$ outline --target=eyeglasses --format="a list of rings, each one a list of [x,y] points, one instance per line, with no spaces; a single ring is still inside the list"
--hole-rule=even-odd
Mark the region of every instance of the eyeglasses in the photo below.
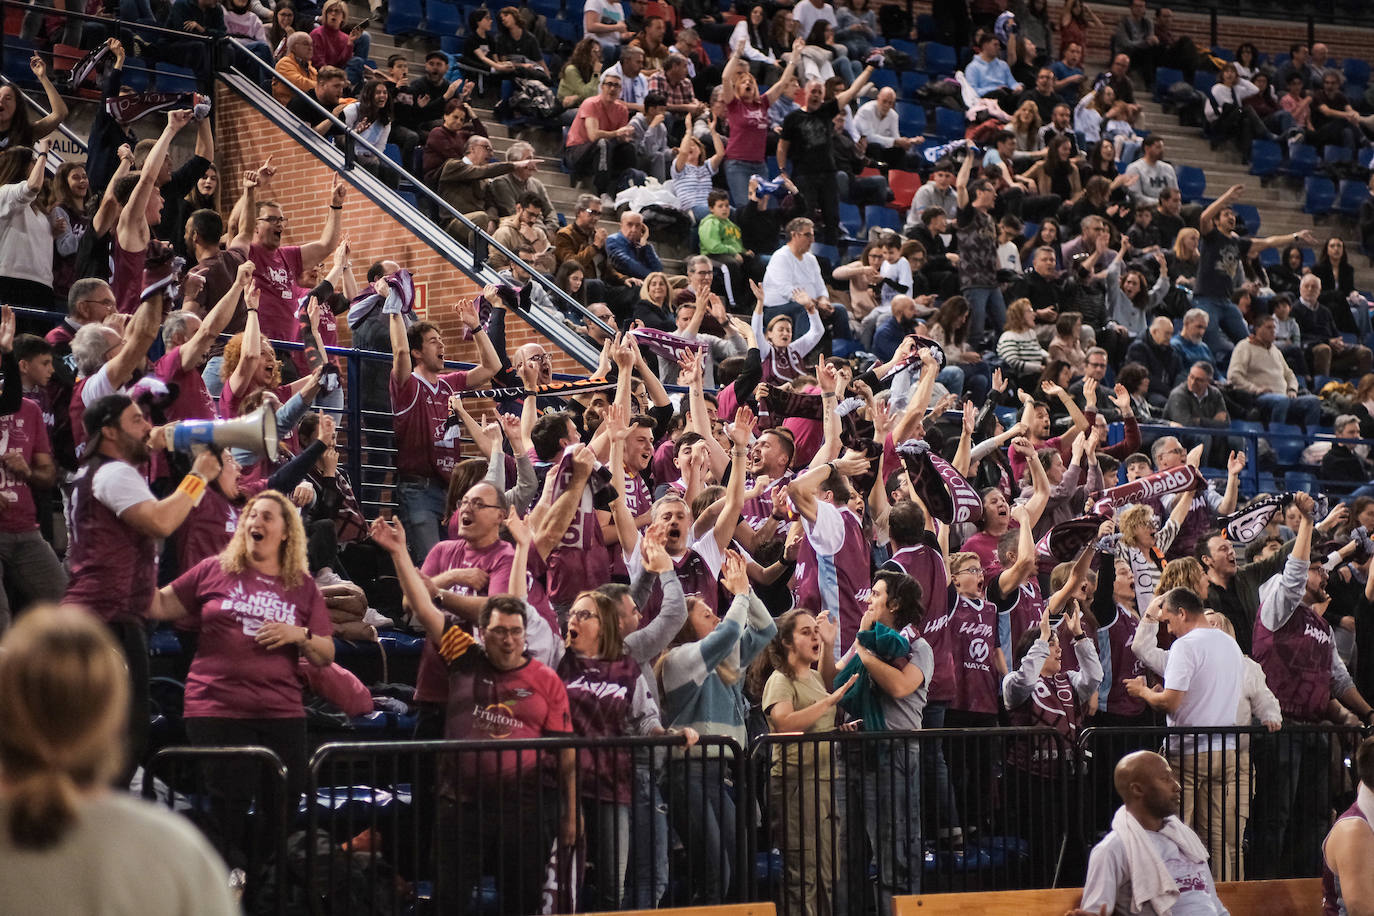
[[[602,211],[600,207],[593,208],[589,207],[583,211],[597,216],[601,216]]]
[[[500,504],[489,504],[477,499],[465,498],[460,501],[459,505],[461,509],[471,509],[475,510],[482,509],[501,509]]]
[[[1093,368],[1098,368],[1105,369],[1107,364],[1104,362],[1087,362],[1088,367]]]
[[[283,216],[273,216],[269,217],[259,217],[257,221],[262,221],[270,223],[274,225],[283,225],[288,222],[288,218]]]
[[[583,609],[571,612],[568,620],[573,621],[589,620],[597,618],[595,612]]]
[[[484,632],[487,638],[495,638],[500,640],[513,639],[519,639],[523,638],[525,631],[523,627],[488,627]]]

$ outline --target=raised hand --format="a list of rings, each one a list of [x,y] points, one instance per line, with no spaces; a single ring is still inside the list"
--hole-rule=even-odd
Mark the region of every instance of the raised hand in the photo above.
[[[404,554],[407,548],[404,529],[396,521],[378,517],[371,524],[369,528],[369,534],[374,543],[390,554],[395,555]]]
[[[1247,464],[1247,458],[1244,451],[1231,451],[1228,459],[1227,466],[1228,476],[1232,476],[1239,475],[1245,468]]]
[[[1050,380],[1046,380],[1041,382],[1041,388],[1047,397],[1061,397],[1064,393],[1064,389]]]
[[[833,462],[833,468],[848,477],[858,477],[867,471],[870,465],[870,460],[865,453],[851,449],[847,451],[845,455]]]
[[[746,449],[751,439],[753,430],[757,422],[754,412],[748,406],[742,406],[736,409],[734,421],[729,427],[728,434],[733,444],[742,449]]]
[[[1003,374],[1000,367],[993,370],[991,386],[992,390],[1000,394],[1005,393],[1008,383],[1008,381]]]
[[[727,591],[736,596],[749,592],[751,587],[747,572],[747,566],[741,555],[733,549],[726,553],[725,561],[722,568],[721,581]]]
[[[0,308],[0,353],[10,353],[13,347],[16,325],[16,319],[13,310],[8,304]]]
[[[517,546],[529,545],[532,541],[532,536],[526,520],[521,518],[513,506],[509,510],[504,524]]]
[[[665,547],[666,534],[664,525],[655,523],[646,530],[640,541],[641,558],[645,569],[655,574],[660,574],[672,568],[672,561]]]
[[[837,615],[832,611],[824,611],[817,615],[817,623],[818,631],[823,643],[828,646],[833,646],[838,636],[839,627]]]
[[[331,207],[341,207],[346,199],[347,190],[347,186],[342,177],[339,173],[335,173],[333,180],[331,192]]]

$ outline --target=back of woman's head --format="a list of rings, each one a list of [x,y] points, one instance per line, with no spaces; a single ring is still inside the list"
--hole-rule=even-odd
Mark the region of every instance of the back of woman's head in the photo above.
[[[76,820],[79,792],[107,783],[122,765],[129,688],[125,664],[113,639],[97,620],[79,608],[39,606],[22,616],[0,643],[0,764],[11,792],[9,818],[4,827],[15,845],[36,850],[56,844]]]

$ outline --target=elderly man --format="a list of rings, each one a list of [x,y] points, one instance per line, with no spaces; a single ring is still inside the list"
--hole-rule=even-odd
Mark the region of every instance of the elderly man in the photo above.
[[[1108,70],[1099,75],[1097,82],[1100,86],[1104,82],[1112,87],[1119,101],[1123,102],[1130,106],[1134,112],[1138,112],[1139,108],[1135,103],[1134,91],[1129,74],[1131,64],[1129,56],[1124,53],[1118,53],[1112,59]]]
[[[1179,354],[1181,365],[1188,366],[1201,362],[1210,366],[1214,377],[1219,381],[1224,381],[1222,374],[1216,370],[1216,359],[1204,339],[1210,319],[1206,312],[1199,308],[1191,308],[1185,314],[1181,331],[1173,337],[1171,343]]]
[[[518,163],[513,171],[492,180],[489,186],[491,201],[499,216],[509,216],[516,212],[518,199],[525,194],[534,194],[539,200],[540,220],[551,239],[559,229],[558,215],[541,180],[537,178],[538,164],[532,145],[525,141],[517,141],[508,148],[505,159]]]
[[[1314,274],[1306,274],[1300,282],[1299,299],[1293,303],[1291,315],[1299,326],[1302,346],[1308,356],[1314,375],[1358,376],[1370,371],[1374,356],[1367,346],[1348,344],[1339,332],[1329,308],[1321,302],[1321,281]]]
[[[855,126],[861,137],[867,140],[866,154],[895,167],[903,168],[921,158],[917,147],[924,143],[924,136],[906,137],[901,135],[898,116],[895,111],[896,93],[892,87],[882,87],[875,98],[861,105],[855,117]]]
[[[440,170],[437,185],[439,194],[447,203],[482,229],[491,231],[495,223],[495,209],[491,204],[488,188],[491,179],[510,173],[519,166],[532,167],[537,165],[533,159],[518,161],[492,162],[492,142],[486,136],[474,135],[468,139],[466,155],[462,159],[447,161]],[[471,238],[471,230],[455,218],[445,227],[450,234],[461,240]]]
[[[563,160],[575,181],[590,177],[605,206],[615,206],[609,192],[621,190],[628,182],[628,171],[635,163],[635,149],[631,141],[634,134],[628,107],[619,98],[622,86],[622,77],[605,72],[601,77],[599,94],[583,101],[567,134]]]
[[[1148,332],[1131,343],[1126,352],[1126,362],[1139,362],[1149,371],[1150,383],[1147,398],[1152,405],[1163,408],[1174,385],[1174,380],[1179,376],[1179,357],[1170,344],[1172,333],[1172,323],[1167,317],[1157,316],[1150,324]]]
[[[1179,533],[1168,550],[1167,558],[1171,559],[1190,554],[1204,534],[1214,527],[1217,517],[1229,514],[1235,509],[1239,498],[1239,475],[1244,466],[1243,456],[1233,456],[1227,464],[1228,475],[1225,493],[1219,495],[1211,483],[1199,490],[1181,494],[1168,494],[1156,500],[1147,500],[1156,510],[1156,515],[1161,518],[1167,517],[1177,498],[1184,498],[1190,500],[1190,507],[1181,524]],[[1187,453],[1177,437],[1165,435],[1151,445],[1150,453],[1157,472],[1183,467],[1187,463]]]
[[[314,48],[308,31],[297,31],[288,36],[286,44],[286,53],[277,61],[276,69],[280,79],[273,84],[273,96],[284,105],[290,106],[296,97],[284,83],[288,83],[304,93],[311,94],[315,89],[319,70],[310,63]]]
[[[1251,335],[1235,347],[1228,368],[1230,388],[1253,397],[1257,406],[1268,411],[1270,423],[1285,423],[1292,414],[1296,421],[1308,429],[1315,429],[1320,421],[1320,399],[1313,394],[1301,394],[1298,380],[1275,343],[1275,321],[1272,315],[1262,315],[1256,319]]]
[[[1081,904],[1067,916],[1096,916],[1100,913],[1156,916],[1165,912],[1186,912],[1200,916],[1225,916],[1228,912],[1218,896],[1207,860],[1207,852],[1195,833],[1177,817],[1182,789],[1165,758],[1151,751],[1137,751],[1122,758],[1114,769],[1114,785],[1124,804],[1113,817],[1112,831],[1091,851]],[[1158,895],[1136,903],[1141,895],[1134,884],[1149,875],[1153,880],[1150,886],[1158,890]]]
[[[627,209],[620,217],[620,231],[607,237],[605,244],[605,250],[612,266],[636,285],[644,280],[650,273],[663,271],[663,264],[648,237],[648,229],[641,214]]]
[[[1131,0],[1128,14],[1119,18],[1113,40],[1115,51],[1128,55],[1131,67],[1139,71],[1148,85],[1152,85],[1161,50],[1159,40],[1154,31],[1154,24],[1148,16],[1145,0]]]
[[[765,325],[780,313],[791,318],[794,338],[800,338],[806,334],[811,322],[807,309],[808,304],[814,307],[834,338],[851,339],[848,315],[843,306],[831,304],[818,261],[810,251],[815,232],[813,222],[806,218],[796,218],[786,226],[787,242],[773,254],[766,268],[762,288]]]

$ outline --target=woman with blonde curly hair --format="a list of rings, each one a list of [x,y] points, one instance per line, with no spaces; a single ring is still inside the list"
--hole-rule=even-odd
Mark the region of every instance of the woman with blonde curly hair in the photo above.
[[[91,888],[99,885],[103,911],[224,916],[240,911],[230,896],[226,867],[200,833],[178,814],[107,788],[124,765],[126,722],[129,706],[129,678],[119,646],[96,618],[77,607],[32,607],[0,641],[0,762],[5,778],[0,790],[0,898],[10,916],[79,912],[94,907]],[[99,851],[109,849],[113,836],[121,843],[117,866],[90,873]]]
[[[272,392],[282,404],[289,401],[291,396],[311,384],[312,376],[307,375],[289,384],[282,385],[280,362],[269,340],[261,334],[258,315],[258,290],[253,286],[245,295],[247,315],[243,332],[233,336],[226,344],[220,369],[223,387],[219,397],[219,417],[227,419],[239,416],[242,402],[256,392],[267,390]]]
[[[1117,555],[1129,566],[1136,590],[1137,608],[1147,608],[1160,586],[1161,577],[1165,570],[1164,556],[1177,536],[1183,520],[1191,505],[1191,494],[1180,494],[1168,519],[1160,526],[1152,508],[1143,504],[1129,505],[1117,512],[1115,520],[1120,537]]]
[[[244,505],[234,536],[223,551],[200,562],[157,593],[150,616],[159,620],[184,620],[200,635],[187,677],[184,708],[187,733],[192,744],[203,746],[261,745],[273,750],[288,767],[288,811],[293,809],[304,782],[307,759],[306,727],[299,667],[302,661],[323,668],[334,660],[331,620],[324,599],[309,572],[304,528],[296,507],[281,493],[267,489]],[[206,765],[206,782],[223,818],[232,861],[232,850],[243,848],[242,828],[255,779],[232,762]]]

